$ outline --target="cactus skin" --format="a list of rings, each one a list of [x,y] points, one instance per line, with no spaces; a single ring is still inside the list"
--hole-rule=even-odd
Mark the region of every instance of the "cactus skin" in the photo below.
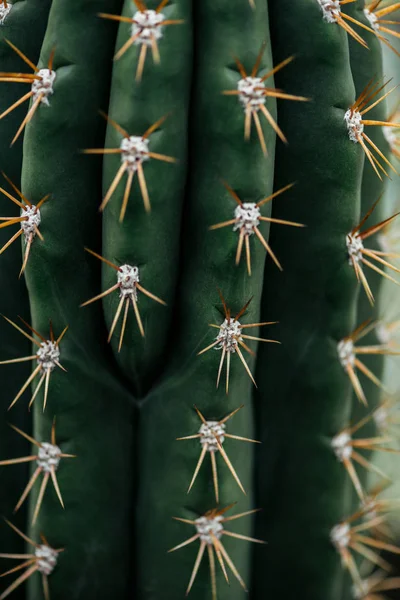
[[[100,308],[80,309],[79,302],[98,292],[99,272],[91,257],[82,250],[85,245],[97,250],[100,242],[100,221],[97,211],[101,198],[101,162],[83,155],[79,149],[104,143],[105,128],[96,111],[108,102],[110,75],[105,73],[105,65],[110,64],[114,49],[114,27],[98,18],[95,13],[108,9],[121,10],[119,1],[84,2],[78,13],[71,11],[68,3],[54,0],[39,64],[45,64],[51,50],[56,42],[55,68],[57,77],[50,108],[39,111],[26,132],[23,183],[25,193],[36,199],[43,189],[51,190],[53,196],[43,208],[42,230],[46,241],[35,247],[27,278],[34,328],[47,332],[50,317],[57,333],[68,324],[70,328],[63,341],[62,361],[68,373],[54,372],[47,409],[44,415],[39,401],[34,411],[36,439],[48,439],[53,415],[57,415],[57,433],[62,448],[77,455],[74,466],[66,463],[59,468],[59,482],[68,510],[62,512],[55,494],[46,494],[34,535],[43,531],[53,546],[66,548],[49,582],[53,598],[76,598],[124,597],[128,589],[130,535],[128,527],[133,480],[133,455],[132,442],[134,422],[132,399],[118,375],[105,342],[106,332]],[[31,598],[41,598],[40,578],[32,578],[29,594]],[[79,98],[79,112],[75,103]]]
[[[174,600],[184,596],[198,551],[197,542],[169,556],[167,550],[193,535],[172,517],[195,519],[216,505],[211,465],[207,455],[189,496],[185,495],[200,453],[199,440],[176,441],[200,430],[195,404],[209,421],[220,419],[243,404],[243,408],[227,426],[229,433],[263,441],[261,448],[228,439],[224,446],[248,495],[243,494],[222,459],[217,455],[220,505],[236,502],[236,514],[259,507],[264,511],[237,523],[231,530],[269,542],[267,549],[224,537],[224,544],[255,600],[301,595],[310,600],[348,600],[352,585],[329,538],[331,528],[352,511],[355,499],[347,473],[332,451],[331,440],[355,415],[366,415],[352,400],[352,386],[338,359],[336,343],[351,332],[367,309],[346,253],[346,235],[370,207],[381,184],[365,161],[361,146],[350,142],[343,117],[360,90],[380,67],[381,57],[372,38],[373,53],[354,46],[340,26],[324,21],[317,0],[256,0],[254,8],[245,0],[178,0],[161,8],[168,18],[185,20],[167,29],[159,45],[162,65],[153,64],[149,50],[141,83],[134,80],[140,47],[132,46],[120,60],[111,60],[127,39],[130,25],[112,23],[99,13],[129,16],[144,5],[137,0],[82,0],[77,8],[62,0],[53,0],[38,66],[44,66],[55,46],[54,68],[57,75],[49,107],[39,110],[25,131],[22,191],[34,201],[52,193],[42,212],[43,241],[36,240],[26,273],[33,328],[45,334],[51,318],[57,336],[69,324],[61,351],[66,372],[54,371],[46,411],[42,412],[42,394],[34,404],[34,438],[48,441],[54,414],[57,418],[57,441],[63,451],[78,455],[76,460],[61,465],[57,476],[66,506],[63,512],[53,489],[46,492],[36,526],[27,518],[21,528],[36,540],[43,531],[52,546],[66,548],[49,578],[51,600],[101,600],[106,599]],[[293,54],[297,59],[276,75],[276,88],[312,99],[309,103],[278,101],[279,124],[290,143],[275,147],[275,133],[265,121],[260,121],[270,156],[264,156],[254,127],[249,141],[243,141],[244,111],[237,98],[222,93],[236,88],[240,75],[235,56],[250,73],[265,42],[257,74],[263,74]],[[162,116],[168,117],[150,137],[152,151],[178,158],[176,165],[151,160],[143,166],[153,211],[145,212],[136,175],[124,220],[119,222],[126,179],[119,185],[101,217],[97,211],[121,163],[118,155],[86,156],[84,149],[118,148],[122,135],[98,115],[100,109],[132,135],[141,135]],[[251,299],[241,324],[280,320],[280,326],[251,331],[254,335],[280,340],[284,345],[249,342],[256,355],[246,359],[259,387],[255,389],[238,356],[232,355],[229,396],[225,391],[223,370],[219,388],[215,385],[222,352],[198,353],[216,339],[209,323],[220,324],[224,318],[219,288],[234,316]],[[304,231],[261,223],[260,230],[286,269],[281,273],[254,235],[251,239],[252,275],[248,276],[245,259],[235,268],[238,233],[229,228],[207,231],[212,225],[231,219],[236,206],[223,180],[245,201],[257,202],[295,181],[296,185],[282,197],[264,207],[263,214],[307,225]],[[140,295],[138,302],[146,334],[142,339],[130,307],[123,346],[118,349],[119,324],[109,345],[105,344],[118,302],[118,291],[87,308],[78,305],[115,285],[115,271],[84,252],[84,246],[118,265],[126,263],[140,267],[140,284],[167,302],[165,308]],[[209,568],[202,563],[190,596],[194,600],[213,600]],[[242,600],[247,596],[232,575],[229,588],[217,566],[218,600]],[[40,600],[43,596],[40,578],[34,575],[20,600]],[[345,9],[364,21],[361,2]],[[276,119],[275,100],[268,99],[267,106]],[[32,514],[38,495],[37,487],[30,498]],[[8,540],[0,528],[1,552]],[[16,495],[28,478],[16,481]],[[17,354],[27,353],[18,338]],[[16,315],[13,301],[8,316]]]
[[[193,19],[197,29],[194,52],[196,63],[190,133],[198,142],[190,158],[191,171],[186,193],[182,230],[183,242],[181,269],[173,333],[169,342],[168,360],[159,385],[147,397],[142,407],[140,421],[140,470],[142,477],[138,499],[137,518],[138,533],[137,544],[139,597],[147,600],[161,598],[176,599],[184,594],[196,556],[194,547],[187,548],[186,557],[175,553],[168,564],[163,553],[187,537],[187,527],[170,520],[173,515],[190,519],[214,506],[211,470],[207,460],[189,496],[184,496],[199,456],[199,445],[194,442],[175,442],[173,438],[197,432],[199,419],[191,407],[196,404],[207,418],[219,418],[243,404],[245,408],[232,424],[231,431],[238,435],[253,438],[253,422],[251,404],[251,382],[237,356],[232,357],[230,391],[226,397],[223,380],[217,392],[215,386],[220,353],[212,350],[201,356],[195,354],[214,340],[214,333],[207,323],[222,323],[221,306],[217,291],[218,286],[235,315],[252,295],[253,300],[242,322],[258,322],[263,268],[266,253],[258,242],[252,246],[254,273],[249,279],[243,260],[239,267],[233,266],[238,236],[230,230],[206,231],[213,224],[230,219],[236,205],[219,179],[224,178],[242,198],[257,201],[271,193],[273,174],[271,160],[266,164],[254,131],[251,141],[244,146],[243,135],[244,114],[237,100],[221,95],[222,90],[234,88],[239,77],[232,56],[237,56],[248,70],[252,68],[264,40],[268,39],[268,19],[265,4],[258,3],[254,23],[245,2],[234,6],[227,0],[217,3],[207,0],[194,6]],[[238,443],[227,444],[226,449],[247,493],[247,498],[242,494],[223,462],[219,460],[220,500],[222,505],[237,502],[238,513],[252,508],[252,448]],[[227,540],[227,549],[244,580],[249,582],[250,548],[248,544],[234,544]],[[190,595],[196,600],[210,598],[209,572],[204,566]],[[229,588],[218,573],[218,599],[244,598],[245,594],[234,580]],[[247,518],[235,530],[251,536],[251,518]],[[272,63],[269,46],[261,62],[262,73],[270,68]],[[267,143],[273,155],[274,140],[270,129],[265,128]],[[221,41],[228,36],[232,43],[229,47]],[[169,432],[167,439],[159,434],[160,429]],[[269,328],[266,337],[275,337]],[[174,572],[178,567],[180,571],[179,579]],[[226,23],[227,11],[232,17]],[[160,531],[164,539],[160,545]],[[180,465],[178,476],[175,465]],[[152,568],[153,560],[158,569]]]
[[[350,42],[350,55],[357,96],[361,93],[370,80],[372,72],[377,80],[388,80],[383,71],[381,45],[372,33],[366,32],[364,38],[369,47],[369,52],[365,53],[361,52],[355,43]],[[364,168],[361,193],[361,215],[365,214],[384,192],[385,182],[379,179],[366,159]],[[382,312],[379,299],[383,278],[377,273],[372,271],[368,275],[368,280],[373,289],[376,300],[375,304],[372,308],[365,293],[360,293],[358,305],[358,323],[364,322],[368,319],[377,320],[385,316]],[[382,151],[386,157],[390,155],[388,144],[380,127],[374,127],[368,134],[372,140]],[[365,383],[365,390],[371,410],[378,404],[382,394],[381,390],[368,379]],[[365,364],[381,380],[384,361],[382,356],[376,356],[366,357]],[[364,1],[359,0],[353,6],[346,8],[348,13],[367,25],[369,24],[363,13]],[[369,112],[370,119],[384,120],[388,113],[385,101]],[[370,226],[382,221],[385,215],[385,203],[382,199],[370,219]],[[366,413],[355,396],[352,421],[357,422]],[[372,345],[380,343],[375,329],[364,338],[365,344]],[[377,434],[373,419],[363,431],[363,435],[372,436]],[[380,250],[376,236],[371,238],[369,247]],[[366,482],[367,474],[360,468],[359,473],[362,482]],[[391,177],[396,175],[391,172]],[[357,502],[356,496],[353,503]],[[390,88],[394,84],[389,84]]]
[[[343,115],[354,100],[355,92],[350,66],[347,36],[338,27],[322,22],[318,5],[309,0],[278,0],[269,2],[274,59],[278,61],[288,54],[297,53],[296,68],[284,70],[276,76],[277,87],[307,94],[314,99],[309,105],[286,104],[279,106],[279,121],[283,129],[291,133],[287,148],[279,145],[276,152],[274,185],[277,190],[288,180],[299,182],[288,194],[287,202],[274,204],[273,217],[284,219],[290,217],[307,225],[306,235],[298,237],[295,249],[291,232],[272,230],[271,244],[282,258],[286,270],[278,274],[269,262],[265,267],[261,320],[270,314],[279,319],[279,338],[282,342],[282,354],[278,356],[266,345],[259,348],[256,375],[259,388],[254,394],[257,427],[255,436],[262,441],[256,460],[257,484],[255,505],[265,508],[257,518],[256,536],[267,540],[275,550],[266,557],[256,554],[253,580],[254,598],[275,597],[293,597],[301,588],[309,600],[336,600],[342,597],[343,573],[339,558],[329,540],[330,529],[349,511],[346,499],[349,483],[342,464],[337,461],[330,445],[331,438],[346,425],[351,413],[351,385],[337,358],[336,343],[355,327],[357,284],[347,258],[345,240],[360,215],[360,191],[363,157],[360,147],[349,143]]]
[[[7,38],[31,56],[33,61],[37,61],[46,26],[50,0],[30,0],[23,2],[16,1],[5,23],[0,28],[0,71],[20,71],[22,61],[3,40]],[[7,315],[19,315],[30,322],[29,304],[24,279],[18,280],[16,275],[21,267],[21,250],[19,244],[13,244],[1,257],[0,280],[1,297],[1,312]],[[0,420],[0,460],[8,456],[11,447],[16,456],[25,456],[30,447],[25,440],[13,432],[7,423],[10,422],[29,432],[31,428],[31,416],[26,410],[26,406],[19,404],[9,413],[8,418],[2,416]],[[12,469],[1,469],[0,474],[0,515],[10,515],[26,482],[29,472],[27,465],[20,465]],[[18,390],[19,382],[24,381],[29,375],[29,364],[2,366],[1,385],[1,411],[4,416],[10,402]],[[1,318],[0,327],[0,354],[3,359],[16,356],[26,356],[30,354],[30,342],[13,329],[5,320]],[[0,147],[0,168],[20,187],[22,160],[22,145],[21,141],[10,150],[8,142],[1,142]],[[0,120],[0,140],[11,140],[23,117],[23,109],[16,109],[8,119]],[[1,83],[0,98],[0,114],[20,97],[20,87]],[[11,552],[23,552],[24,544],[10,531],[2,531],[1,542]],[[0,215],[10,214],[10,201],[1,194],[0,201]],[[24,529],[27,517],[24,506],[16,516],[14,523]],[[12,237],[8,228],[0,230],[0,248]],[[23,597],[21,591],[17,591],[15,596],[16,600]],[[7,184],[2,182],[0,186],[11,192]]]

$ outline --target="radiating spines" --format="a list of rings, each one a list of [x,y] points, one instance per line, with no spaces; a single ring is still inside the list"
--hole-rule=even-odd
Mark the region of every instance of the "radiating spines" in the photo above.
[[[240,264],[243,248],[245,246],[246,256],[246,261],[248,274],[251,275],[251,255],[250,238],[255,235],[281,271],[282,267],[278,259],[259,229],[260,222],[266,222],[297,227],[304,227],[304,225],[299,223],[263,216],[260,209],[265,204],[271,201],[278,196],[293,187],[294,184],[290,184],[257,202],[243,202],[235,191],[225,182],[223,183],[231,196],[235,201],[237,205],[234,211],[234,218],[211,226],[209,230],[215,230],[230,226],[237,232],[239,236],[236,255],[236,265]]]
[[[23,385],[11,403],[9,407],[10,410],[38,375],[40,378],[29,404],[30,408],[36,398],[43,384],[44,384],[44,392],[43,411],[45,410],[47,403],[51,373],[57,367],[64,371],[66,370],[60,362],[61,353],[60,344],[64,336],[68,329],[67,325],[56,340],[51,321],[50,322],[50,334],[48,339],[45,338],[20,317],[21,323],[32,333],[27,333],[18,325],[3,315],[7,322],[33,343],[37,348],[36,354],[26,357],[21,357],[8,360],[0,361],[0,365],[5,364],[11,364],[30,361],[36,361],[36,366],[32,373]]]
[[[378,405],[372,414],[375,425],[381,435],[388,435],[396,439],[400,439],[400,404],[390,397],[383,397]]]
[[[376,101],[375,99],[384,89],[391,82],[382,83],[371,80],[350,108],[345,112],[344,119],[347,127],[349,139],[354,143],[359,143],[362,147],[371,165],[379,178],[383,179],[379,171],[382,171],[384,175],[389,176],[379,159],[380,159],[391,169],[397,174],[397,172],[388,159],[365,132],[365,128],[371,126],[389,127],[392,130],[400,127],[400,123],[365,119],[365,115],[388,97],[396,88],[392,88],[381,96]],[[375,154],[379,157],[378,159]]]
[[[246,329],[259,327],[274,324],[278,321],[260,323],[242,324],[239,320],[246,312],[251,300],[251,298],[233,318],[231,315],[231,311],[221,293],[219,292],[223,307],[225,318],[221,324],[210,324],[210,327],[215,328],[219,330],[215,341],[197,354],[200,355],[214,348],[221,352],[221,356],[217,378],[217,387],[218,389],[224,363],[226,358],[226,395],[229,391],[230,367],[231,356],[237,354],[254,385],[256,386],[255,380],[243,355],[241,348],[253,356],[254,352],[247,346],[247,341],[254,341],[281,344],[276,340],[267,339],[256,337],[242,332]]]
[[[394,14],[400,10],[400,3],[392,0],[388,2],[382,2],[382,0],[366,0],[366,5],[364,9],[364,13],[369,23],[370,27],[366,26],[361,23],[357,23],[363,28],[375,34],[378,39],[389,48],[398,56],[400,56],[399,52],[389,41],[385,36],[390,35],[396,38],[400,38],[400,33],[394,29],[390,28],[393,26],[399,26],[399,22]]]
[[[127,173],[127,178],[123,200],[120,213],[120,223],[124,220],[127,207],[135,174],[137,173],[144,206],[148,213],[151,209],[150,200],[145,177],[143,163],[151,159],[169,163],[176,163],[176,158],[153,152],[149,148],[150,143],[149,136],[158,129],[163,124],[168,116],[164,116],[148,128],[142,136],[131,135],[113,120],[102,112],[101,114],[117,132],[122,135],[122,139],[119,148],[111,148],[87,149],[82,152],[94,155],[103,154],[113,154],[120,155],[121,161],[121,165],[104,198],[99,210],[103,211],[112,197],[124,174]]]
[[[15,83],[22,83],[30,85],[30,91],[24,95],[4,112],[0,115],[0,119],[2,119],[15,109],[26,101],[32,99],[32,104],[21,124],[11,143],[12,146],[19,137],[27,124],[31,121],[40,105],[50,107],[50,97],[54,92],[53,88],[56,77],[56,73],[53,69],[54,51],[52,51],[46,68],[39,69],[26,55],[8,40],[4,40],[32,70],[32,73],[0,72],[0,82]]]
[[[2,0],[0,3],[0,26],[4,24],[8,16],[12,9],[13,5],[10,1],[6,0]]]
[[[357,225],[346,235],[346,242],[349,262],[353,267],[358,281],[360,281],[371,304],[374,304],[374,297],[363,269],[364,265],[400,286],[400,281],[398,281],[386,273],[383,269],[385,267],[399,274],[400,270],[388,261],[393,258],[400,258],[400,254],[384,250],[377,250],[364,247],[365,240],[385,229],[400,213],[398,213],[362,231],[363,227],[369,218],[373,213],[380,199],[380,197],[374,204],[358,225]]]
[[[18,576],[16,580],[0,595],[0,600],[4,600],[7,597],[15,590],[37,572],[41,575],[43,588],[44,600],[50,600],[49,584],[48,578],[57,566],[58,556],[64,549],[54,549],[47,540],[45,536],[41,533],[41,543],[37,543],[28,537],[9,521],[5,520],[8,525],[28,544],[34,548],[31,554],[20,554],[0,553],[0,558],[15,560],[23,560],[18,566],[7,571],[1,574],[1,577],[24,570],[23,574]]]
[[[298,101],[309,101],[309,98],[294,95],[286,93],[281,90],[266,86],[266,81],[283,68],[293,61],[294,57],[289,57],[263,75],[258,74],[263,53],[265,48],[265,44],[263,44],[252,70],[249,75],[238,58],[234,58],[241,78],[238,82],[236,90],[226,90],[222,92],[224,95],[233,96],[237,96],[238,100],[244,111],[244,135],[246,140],[250,139],[252,123],[254,121],[257,133],[263,153],[267,156],[267,149],[263,132],[259,116],[260,111],[282,141],[286,143],[287,139],[282,131],[265,105],[268,97],[287,100]]]
[[[33,241],[37,235],[43,241],[45,241],[39,229],[41,222],[41,214],[40,210],[45,201],[51,196],[49,194],[45,196],[39,201],[37,205],[32,204],[28,199],[6,175],[2,173],[4,177],[15,192],[16,196],[12,195],[4,189],[0,187],[0,193],[12,201],[20,210],[20,216],[0,217],[0,229],[15,225],[19,227],[18,231],[6,242],[0,250],[0,255],[15,241],[22,235],[25,242],[25,248],[22,266],[19,275],[20,276],[25,272]]]
[[[328,23],[333,24],[337,24],[360,44],[364,47],[368,48],[367,42],[354,30],[353,25],[364,26],[361,22],[351,17],[342,11],[342,6],[353,3],[357,0],[316,0],[321,9],[323,19]]]
[[[216,455],[219,452],[239,487],[244,494],[246,493],[238,475],[229,458],[223,446],[226,438],[251,443],[261,443],[259,441],[231,434],[226,432],[226,423],[244,406],[242,405],[220,420],[207,420],[196,406],[194,407],[201,422],[200,428],[196,434],[183,437],[177,438],[178,441],[187,440],[198,440],[201,448],[200,456],[187,492],[189,493],[193,486],[207,453],[210,455],[213,475],[213,482],[216,502],[219,503],[219,488]]]
[[[394,440],[390,437],[385,435],[377,435],[369,438],[353,437],[361,428],[373,418],[373,413],[368,415],[356,424],[350,427],[345,428],[332,438],[331,443],[331,447],[338,460],[342,463],[351,479],[358,496],[363,503],[368,495],[363,488],[354,465],[355,462],[362,467],[384,479],[388,480],[387,475],[366,458],[360,451],[365,450],[369,452],[377,452],[398,453],[398,450],[387,446]]]
[[[374,572],[368,576],[363,576],[359,586],[353,584],[353,596],[354,600],[387,600],[386,592],[397,590],[400,588],[400,577],[394,577],[389,575],[383,570],[374,570]]]
[[[33,444],[38,452],[29,456],[9,459],[0,461],[0,467],[31,462],[36,462],[36,467],[29,481],[16,505],[14,512],[18,511],[28,496],[38,478],[43,475],[38,496],[33,515],[32,525],[36,523],[49,480],[51,479],[56,493],[62,507],[64,508],[64,504],[58,482],[57,477],[57,473],[61,460],[65,458],[77,458],[74,455],[63,453],[56,441],[56,424],[54,419],[51,431],[50,442],[40,442],[13,425],[10,426],[19,434]]]
[[[353,515],[336,525],[331,529],[330,538],[333,545],[339,554],[343,565],[350,573],[354,586],[361,591],[365,591],[361,575],[355,559],[356,554],[376,566],[386,571],[390,571],[391,566],[385,559],[380,556],[380,551],[385,551],[389,553],[400,554],[400,548],[393,544],[380,540],[376,539],[372,536],[371,531],[377,521],[380,521],[380,516],[367,522],[363,521],[354,525],[353,524],[356,515]],[[364,595],[354,597],[364,598]]]
[[[357,374],[357,369],[361,372],[376,385],[384,390],[384,387],[380,380],[370,371],[357,355],[396,355],[400,354],[384,344],[364,346],[355,346],[356,342],[360,340],[377,326],[377,322],[367,321],[363,323],[348,336],[339,341],[337,345],[338,358],[343,368],[348,375],[354,390],[358,398],[363,404],[367,406],[367,401],[361,384]]]
[[[164,28],[171,25],[183,24],[185,20],[179,19],[169,19],[162,11],[168,4],[170,0],[162,0],[155,10],[147,8],[144,0],[132,0],[137,9],[131,18],[122,16],[105,13],[99,13],[99,17],[111,20],[130,24],[130,34],[128,39],[118,51],[113,60],[119,60],[128,50],[133,45],[140,46],[140,50],[136,74],[136,81],[141,81],[143,73],[148,49],[151,50],[154,63],[159,64],[160,58],[159,43],[164,35]]]
[[[246,586],[224,546],[221,540],[225,536],[231,537],[237,539],[262,544],[266,542],[239,534],[234,533],[225,529],[225,524],[230,521],[250,515],[261,509],[252,510],[229,517],[224,517],[225,513],[234,505],[230,505],[223,508],[217,508],[210,510],[200,517],[194,520],[182,519],[174,516],[175,520],[194,526],[196,532],[193,536],[169,551],[173,552],[199,540],[200,546],[186,593],[188,595],[196,578],[200,565],[206,549],[207,549],[209,560],[213,600],[217,600],[217,594],[215,560],[216,556],[227,583],[229,583],[226,565],[245,591],[247,591]]]
[[[119,266],[111,262],[105,258],[89,249],[85,248],[86,251],[106,264],[114,269],[117,273],[117,282],[109,289],[81,304],[82,308],[118,290],[120,299],[109,334],[108,342],[110,342],[123,309],[123,317],[118,349],[121,350],[126,327],[129,305],[132,304],[135,316],[140,333],[143,338],[145,334],[142,321],[138,307],[138,292],[140,292],[162,305],[167,306],[164,301],[147,290],[139,283],[140,279],[139,270],[138,266],[126,264]]]

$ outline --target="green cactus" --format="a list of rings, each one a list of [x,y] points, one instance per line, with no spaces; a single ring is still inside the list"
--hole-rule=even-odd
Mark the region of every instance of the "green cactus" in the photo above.
[[[381,600],[400,583],[382,552],[400,554],[400,548],[388,533],[389,511],[397,503],[380,497],[388,485],[384,473],[397,469],[374,455],[396,455],[396,416],[382,418],[382,409],[396,411],[398,345],[388,335],[398,326],[393,297],[400,255],[388,239],[398,225],[392,195],[382,196],[390,170],[397,177],[397,110],[388,111],[385,99],[395,97],[399,3],[389,0],[202,0],[81,0],[75,5],[64,0],[0,0],[0,168],[2,172],[0,230],[1,326],[0,357],[3,380],[0,427],[0,509],[6,520],[0,531],[0,548],[6,575],[16,574],[0,591],[0,600],[10,596],[26,600],[178,599],[189,593],[195,599],[251,599],[304,597],[308,600]],[[389,53],[394,86],[384,79],[382,44]],[[394,393],[382,392],[382,379]]]

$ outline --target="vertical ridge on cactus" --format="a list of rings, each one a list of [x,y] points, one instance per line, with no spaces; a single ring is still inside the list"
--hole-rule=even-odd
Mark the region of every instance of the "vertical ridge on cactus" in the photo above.
[[[397,390],[383,369],[384,362],[394,373],[400,351],[396,340],[399,318],[381,302],[386,283],[398,282],[397,213],[383,196],[386,179],[396,176],[397,111],[394,107],[396,73],[383,77],[381,43],[396,57],[398,3],[391,0],[201,0],[81,0],[78,7],[61,0],[0,1],[0,157],[0,170],[7,175],[0,193],[0,297],[0,311],[9,330],[0,341],[1,366],[7,378],[1,396],[12,400],[14,439],[0,421],[0,505],[8,519],[18,497],[14,526],[0,528],[0,558],[22,561],[4,572],[16,579],[0,589],[0,600],[15,593],[15,600],[128,600],[175,600],[189,593],[197,600],[244,600],[248,589],[252,599],[305,597],[309,600],[380,599],[398,583],[388,566],[400,549],[390,530],[391,519],[398,519],[398,500],[388,498],[391,469],[379,456],[398,458]],[[176,521],[195,529],[183,542]],[[261,332],[266,325],[276,325],[276,339],[265,338]],[[20,264],[27,295],[20,297],[17,274]],[[30,405],[17,401],[32,386]],[[34,444],[34,453],[17,445],[19,440]],[[21,211],[12,218],[7,207],[10,201]],[[20,98],[20,83],[29,84],[30,92]],[[24,554],[22,542],[33,544],[33,554]],[[38,31],[27,31],[28,14]]]

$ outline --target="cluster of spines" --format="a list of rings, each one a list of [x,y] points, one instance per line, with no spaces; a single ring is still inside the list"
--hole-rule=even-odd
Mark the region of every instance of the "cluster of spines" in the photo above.
[[[286,137],[265,106],[266,97],[307,102],[309,99],[266,87],[264,82],[292,61],[291,56],[263,76],[258,75],[264,46],[249,76],[239,59],[235,59],[241,76],[236,90],[227,90],[224,94],[237,96],[245,112],[245,138],[250,139],[252,120],[254,122],[262,151],[267,156],[267,149],[258,114],[260,110],[281,140],[287,142]],[[120,148],[84,150],[89,154],[120,154],[122,164],[101,205],[103,211],[126,171],[128,175],[119,221],[124,219],[134,175],[137,171],[145,209],[150,212],[150,203],[142,163],[150,158],[173,163],[175,158],[150,152],[148,136],[164,121],[164,116],[140,136],[131,136],[105,114],[108,121],[123,137]],[[213,509],[194,521],[176,519],[196,526],[196,535],[173,549],[178,549],[199,538],[200,547],[187,592],[191,589],[206,547],[209,555],[213,599],[216,598],[215,554],[227,581],[226,563],[244,588],[244,583],[220,541],[222,534],[263,544],[255,539],[225,531],[222,523],[250,514],[256,510],[227,518],[223,516],[230,507]],[[131,23],[131,35],[115,57],[116,61],[133,45],[141,45],[137,70],[137,81],[142,79],[148,47],[152,51],[154,62],[160,62],[158,43],[164,26],[182,24],[183,20],[167,20],[161,12],[169,0],[162,0],[156,10],[148,10],[143,0],[133,0],[138,10],[132,19],[103,13],[99,17]],[[350,140],[361,144],[369,161],[379,177],[381,172],[388,175],[383,166],[365,143],[392,169],[392,165],[364,132],[365,125],[381,126],[394,132],[399,125],[394,118],[387,122],[364,120],[363,115],[385,99],[391,90],[367,107],[384,87],[372,81],[344,115]],[[260,220],[300,227],[304,224],[262,217],[259,207],[289,188],[293,184],[258,202],[242,202],[234,190],[225,184],[229,192],[238,204],[234,219],[209,227],[214,230],[231,224],[239,234],[236,264],[240,259],[244,243],[246,251],[247,269],[251,275],[250,235],[255,234],[281,270],[281,264],[257,228]],[[53,66],[54,50],[51,54],[46,69],[39,69],[17,48],[7,40],[12,49],[34,70],[32,74],[0,73],[0,82],[30,83],[31,90],[2,114],[0,120],[28,99],[32,99],[32,105],[12,141],[16,141],[41,104],[48,106],[56,76]],[[277,342],[243,334],[243,329],[274,323],[241,324],[238,319],[246,313],[248,302],[234,318],[221,294],[225,317],[223,323],[210,325],[219,330],[216,341],[198,354],[215,347],[222,351],[217,380],[218,386],[225,359],[227,364],[226,390],[228,394],[231,353],[237,353],[254,384],[254,379],[239,347],[254,354],[244,341]],[[239,409],[219,421],[207,421],[196,406],[202,424],[198,433],[178,440],[199,438],[202,449],[189,492],[208,450],[211,456],[216,502],[220,501],[215,455],[219,451],[240,488],[245,492],[238,476],[223,447],[225,437],[253,443],[258,441],[226,433],[225,424]],[[118,266],[90,250],[86,249],[118,272],[116,285],[81,305],[86,305],[119,289],[120,301],[109,335],[109,342],[123,308],[124,314],[119,345],[121,350],[130,300],[133,306],[140,331],[144,336],[144,330],[136,303],[138,290],[161,303],[166,304],[140,285],[138,268],[130,265]],[[378,542],[357,533],[381,523],[381,516],[367,526],[350,527],[351,518],[334,528],[331,537],[360,591],[363,584],[348,547],[352,547],[371,560],[370,546],[396,552],[400,550],[384,542]],[[49,341],[25,323],[40,342],[11,321],[7,320],[40,348],[36,355],[3,363],[37,360],[38,365],[10,406],[15,403],[39,373],[41,377],[31,400],[31,404],[45,382],[44,409],[47,401],[50,375],[55,366],[63,368],[59,361],[59,344],[66,330],[55,340],[51,325]],[[381,0],[371,2],[365,12],[371,23],[371,29],[341,12],[341,7],[356,0],[318,0],[326,21],[337,23],[362,45],[367,45],[347,21],[374,32],[381,41],[388,43],[378,31],[399,35],[386,27],[385,17],[398,9],[398,4],[378,10]],[[21,505],[41,472],[44,476],[34,514],[36,520],[48,481],[51,476],[59,501],[63,504],[55,473],[59,459],[74,456],[61,453],[55,442],[55,429],[53,424],[51,443],[40,443],[14,428],[39,448],[39,455],[1,461],[0,465],[37,460],[38,466],[16,508]],[[354,427],[340,432],[331,442],[338,459],[345,464],[362,502],[367,500],[351,462],[352,458],[368,468],[375,469],[354,448],[393,450],[379,446],[390,441],[385,437],[352,440],[351,435],[367,422],[371,415]],[[359,232],[372,210],[347,237],[348,258],[372,303],[373,297],[362,269],[361,262],[391,279],[380,269],[365,259],[365,255],[398,272],[386,259],[394,254],[363,249],[363,239],[385,227],[397,214],[364,233]],[[41,205],[49,196],[44,198],[34,207],[8,179],[21,201],[1,189],[4,194],[21,207],[21,217],[2,217],[4,227],[20,223],[21,229],[0,251],[4,251],[20,234],[25,233],[26,250],[20,275],[25,269],[34,236],[44,240],[39,230]],[[364,325],[339,344],[339,359],[348,373],[358,397],[367,403],[353,366],[359,367],[374,383],[379,383],[375,376],[355,357],[355,353],[398,354],[384,346],[355,348],[353,343],[364,329]],[[1,600],[36,571],[42,572],[45,597],[49,597],[47,577],[53,570],[59,550],[52,549],[44,537],[42,546],[35,544],[10,524],[15,531],[36,548],[34,555],[26,555],[27,561],[9,573],[28,567],[27,571],[1,595]],[[6,19],[12,5],[3,0],[1,5],[0,24]],[[373,586],[383,589],[393,589],[386,586],[379,579]],[[372,562],[382,566],[384,562],[375,558]],[[0,555],[9,558],[17,558],[12,555]]]

